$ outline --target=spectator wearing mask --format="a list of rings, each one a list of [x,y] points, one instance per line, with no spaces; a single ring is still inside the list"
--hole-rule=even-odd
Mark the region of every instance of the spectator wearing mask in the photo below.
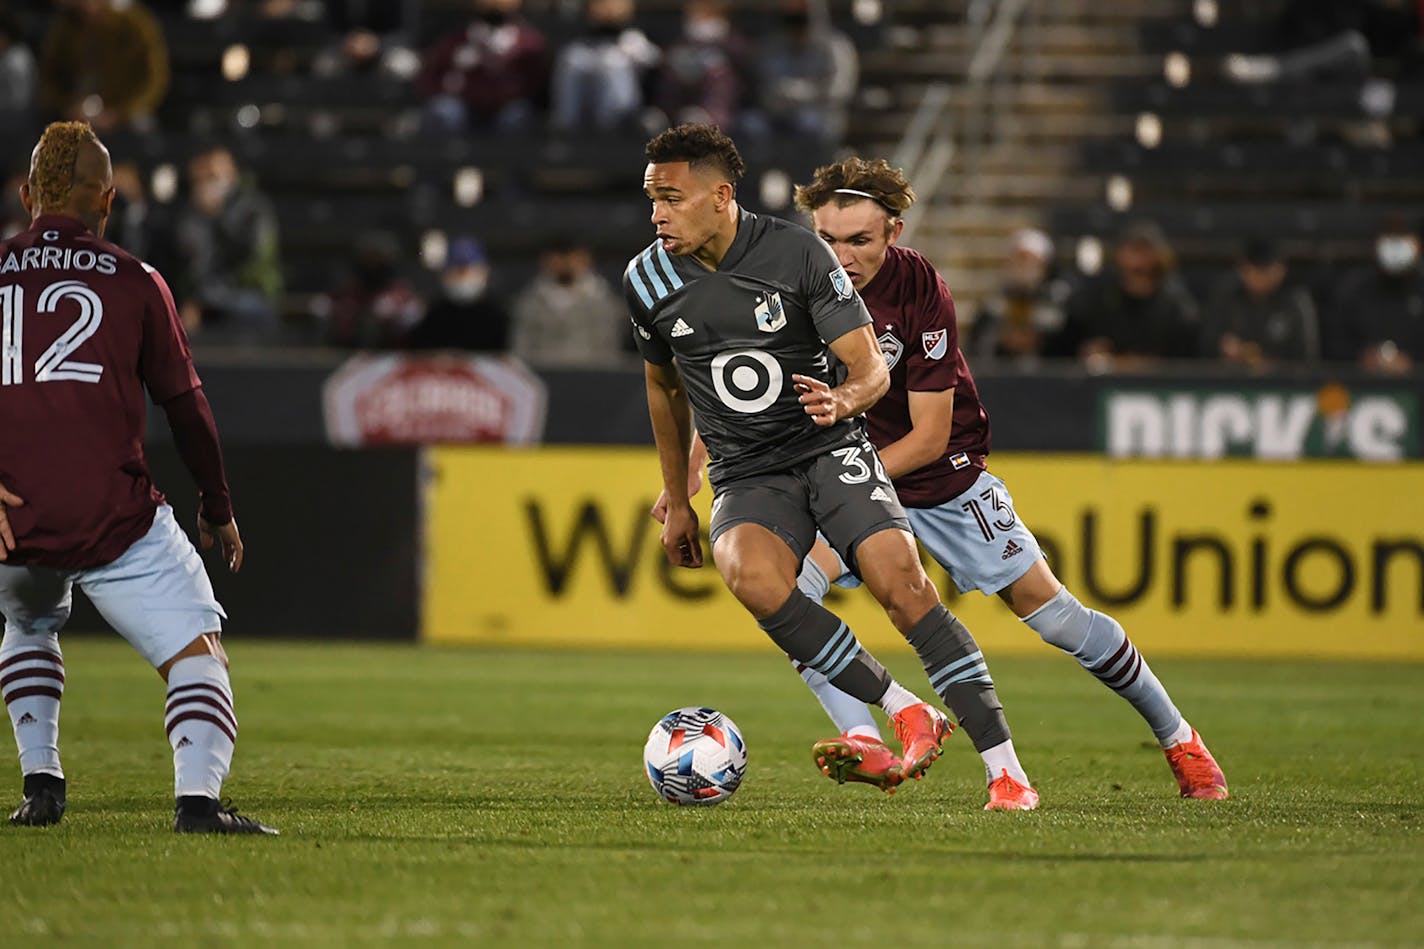
[[[316,315],[326,323],[326,343],[339,347],[361,349],[393,349],[402,346],[411,330],[422,318],[424,302],[401,273],[402,256],[400,243],[392,235],[382,232],[371,232],[358,239],[350,273],[337,289],[317,303]]]
[[[752,74],[751,50],[746,40],[734,30],[724,0],[689,0],[684,6],[683,33],[680,39],[667,50],[657,85],[659,92],[657,104],[672,125],[687,122],[709,122],[726,129],[735,128],[748,92],[740,77]]]
[[[608,130],[629,126],[638,119],[644,104],[644,84],[647,73],[660,61],[661,52],[633,22],[635,8],[633,0],[587,0],[583,30],[560,50],[554,66],[552,89],[553,126],[564,131],[589,128]]]
[[[483,246],[473,238],[461,237],[452,241],[441,276],[442,293],[440,299],[431,306],[422,321],[414,327],[408,338],[408,347],[419,350],[444,349],[491,353],[507,352],[509,337],[509,314],[503,300],[490,291],[491,269]]]
[[[1203,319],[1204,355],[1254,369],[1266,369],[1280,362],[1313,362],[1320,357],[1318,314],[1306,289],[1287,283],[1288,267],[1274,242],[1265,238],[1246,241],[1234,270],[1215,291]]]
[[[521,16],[522,0],[473,0],[475,18],[466,25],[446,34],[427,52],[416,83],[418,91],[428,99],[427,116],[437,129],[455,130],[473,127],[518,130],[530,128],[547,93],[549,74],[548,50],[544,36]]]
[[[760,42],[755,57],[759,75],[754,132],[805,137],[827,142],[837,142],[844,133],[847,107],[857,87],[859,71],[858,56],[853,43],[843,34],[833,29],[822,1],[813,5],[811,0],[781,0],[780,27]]]
[[[152,124],[152,117],[166,93],[169,81],[169,56],[162,30],[150,10],[137,0],[59,0],[60,13],[44,38],[39,73],[41,104],[49,114],[65,119],[87,120],[100,132],[131,126],[145,128]]]
[[[1385,374],[1405,373],[1424,360],[1424,269],[1421,265],[1421,240],[1404,219],[1395,216],[1385,222],[1376,236],[1374,264],[1350,272],[1340,284],[1332,316],[1332,343],[1328,355],[1335,360],[1357,362],[1369,371]]]
[[[977,358],[1011,361],[1023,365],[1032,365],[1043,355],[1047,340],[1062,330],[1065,320],[1065,305],[1071,289],[1066,282],[1054,276],[1054,245],[1047,233],[1036,229],[1022,229],[1012,234],[1002,281],[997,291],[981,304],[973,322],[967,349]]]
[[[232,153],[221,145],[202,150],[189,161],[189,196],[187,204],[179,211],[175,231],[176,268],[174,286],[183,320],[190,334],[235,341],[271,341],[278,328],[279,303],[283,287],[278,240],[278,221],[272,204],[251,180],[244,180]]]
[[[619,294],[595,269],[589,248],[566,241],[555,241],[541,253],[538,274],[514,301],[511,346],[513,353],[528,362],[549,365],[576,366],[605,366],[619,362],[630,340],[624,304]]]
[[[1197,305],[1175,273],[1175,256],[1157,224],[1143,220],[1127,226],[1116,241],[1110,268],[1081,287],[1067,299],[1065,327],[1053,344],[1055,354],[1077,355],[1091,372],[1136,372],[1159,360],[1199,357],[1201,349]]]

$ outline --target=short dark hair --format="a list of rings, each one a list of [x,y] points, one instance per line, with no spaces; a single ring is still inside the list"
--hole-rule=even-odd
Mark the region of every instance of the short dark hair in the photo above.
[[[645,153],[649,162],[656,164],[687,161],[693,170],[713,168],[735,186],[746,172],[745,164],[734,142],[717,125],[697,123],[685,123],[663,131],[647,143]]]

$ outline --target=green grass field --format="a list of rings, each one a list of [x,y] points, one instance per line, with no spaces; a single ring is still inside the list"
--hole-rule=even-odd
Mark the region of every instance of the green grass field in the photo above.
[[[57,829],[0,828],[5,891],[0,927],[6,945],[44,941],[133,945],[260,944],[723,945],[1387,945],[1424,941],[1423,667],[1324,663],[1159,661],[1155,667],[1210,743],[1232,783],[1230,802],[1181,801],[1160,753],[1130,709],[1060,656],[995,661],[994,669],[1022,757],[1045,801],[1036,814],[986,814],[979,761],[961,734],[926,779],[889,798],[865,786],[835,787],[809,763],[809,744],[830,729],[787,664],[769,653],[731,656],[523,653],[384,646],[231,644],[242,735],[229,792],[243,809],[283,828],[278,839],[179,838],[171,832],[171,758],[159,720],[163,694],[156,676],[123,643],[74,638],[66,644],[67,692],[62,722],[70,811]],[[640,771],[640,749],[651,724],[668,709],[698,702],[723,709],[744,729],[750,752],[749,776],[733,800],[715,809],[678,809],[658,801]],[[892,670],[917,687],[924,679],[911,660],[897,656]]]

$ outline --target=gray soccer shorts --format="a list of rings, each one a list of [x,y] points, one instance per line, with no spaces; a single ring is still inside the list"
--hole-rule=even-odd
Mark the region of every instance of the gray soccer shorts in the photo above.
[[[861,540],[888,527],[910,532],[909,521],[871,443],[866,440],[840,447],[779,472],[750,476],[719,486],[713,504],[709,537],[714,545],[723,532],[741,523],[757,523],[781,537],[801,561],[810,551],[818,530],[847,564],[855,565],[854,553]]]

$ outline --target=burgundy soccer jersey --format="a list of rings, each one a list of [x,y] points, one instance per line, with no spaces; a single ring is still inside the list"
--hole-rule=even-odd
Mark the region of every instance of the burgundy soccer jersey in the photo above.
[[[83,569],[111,562],[148,531],[162,497],[151,480],[143,452],[147,390],[159,404],[191,391],[200,385],[170,291],[158,273],[111,243],[97,238],[72,217],[45,214],[26,231],[0,245],[0,482],[26,502],[7,511],[18,543],[7,563]]]
[[[929,261],[914,250],[891,245],[883,265],[860,294],[872,316],[874,330],[890,370],[890,390],[866,413],[868,435],[878,449],[897,441],[910,432],[909,391],[954,391],[952,430],[946,451],[938,460],[895,479],[894,485],[903,506],[921,508],[940,505],[971,487],[983,469],[990,446],[989,420],[959,345],[954,303],[948,288]]]

